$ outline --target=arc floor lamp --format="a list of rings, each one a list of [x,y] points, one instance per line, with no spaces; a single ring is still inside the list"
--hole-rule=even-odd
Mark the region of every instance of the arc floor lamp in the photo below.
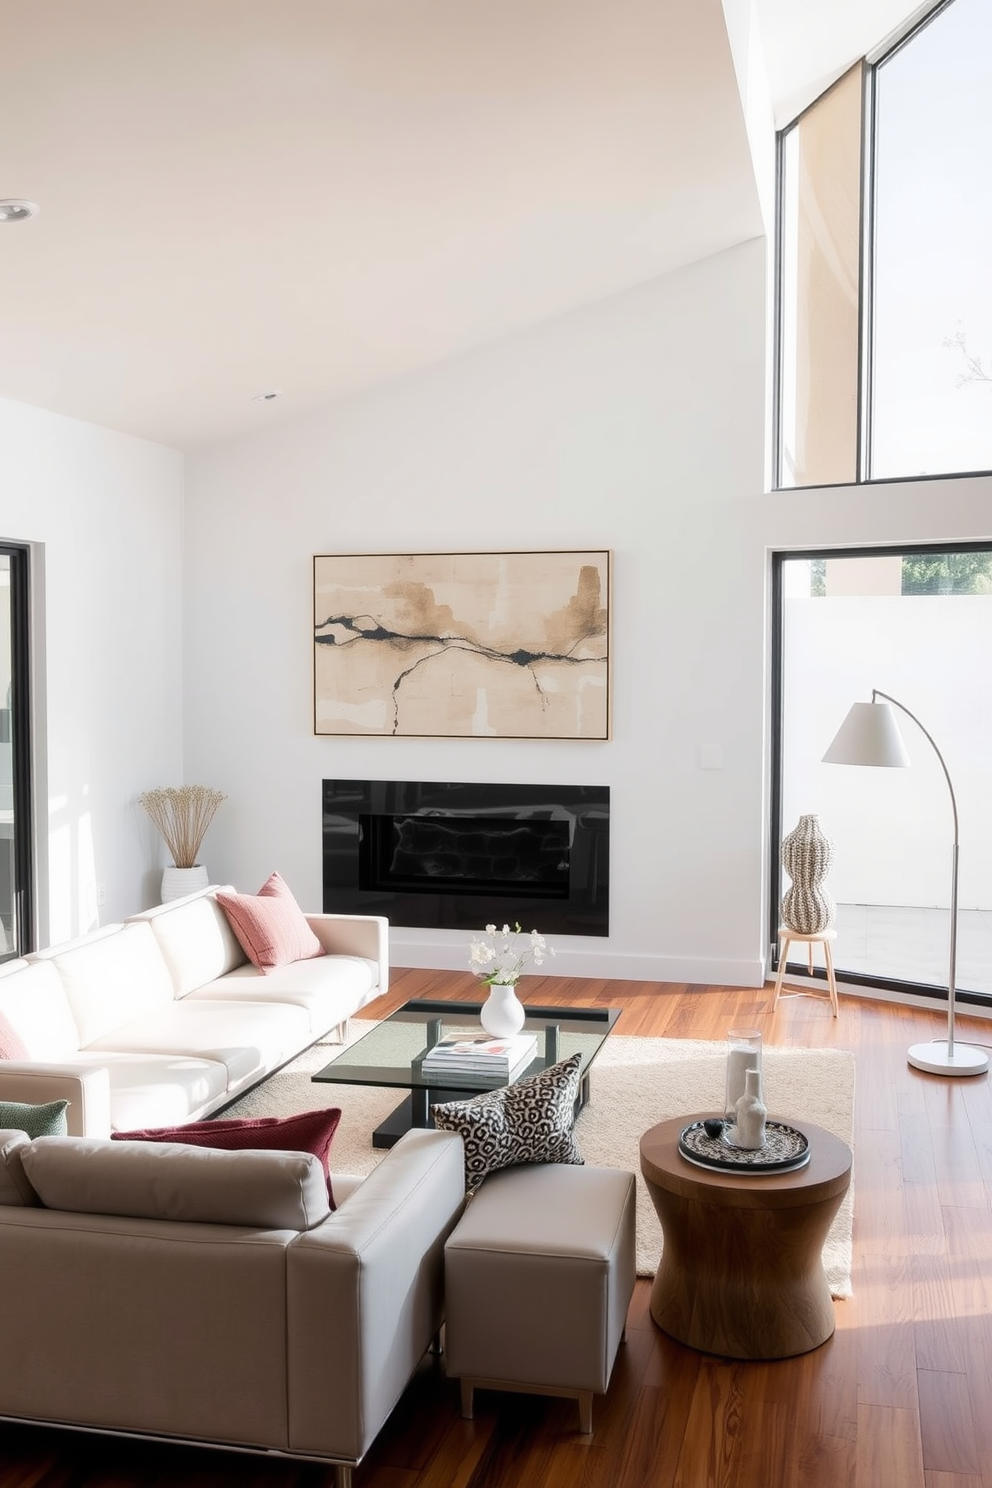
[[[907,715],[919,728],[937,755],[949,790],[953,817],[953,831],[948,992],[948,1024],[947,1039],[912,1046],[907,1053],[910,1065],[925,1071],[948,1076],[976,1075],[988,1070],[989,1056],[982,1049],[957,1043],[955,1037],[955,1012],[959,833],[957,803],[947,766],[937,744],[919,719],[903,703],[874,688],[871,703],[854,703],[823,758],[826,763],[889,767],[908,767],[910,759],[891,704]]]

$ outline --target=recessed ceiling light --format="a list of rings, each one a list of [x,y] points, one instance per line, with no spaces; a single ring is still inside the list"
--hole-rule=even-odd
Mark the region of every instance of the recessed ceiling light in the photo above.
[[[252,401],[262,402],[265,401],[271,401],[281,396],[281,390],[270,390],[253,396]]]
[[[15,222],[28,220],[38,214],[40,209],[37,204],[25,199],[6,198],[0,200],[0,222]]]

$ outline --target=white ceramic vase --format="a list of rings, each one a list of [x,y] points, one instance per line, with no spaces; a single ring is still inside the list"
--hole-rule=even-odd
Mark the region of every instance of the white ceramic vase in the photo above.
[[[764,1146],[766,1134],[766,1118],[767,1112],[760,1093],[760,1072],[754,1068],[747,1070],[745,1077],[745,1092],[736,1103],[736,1125],[735,1142],[738,1147],[756,1151]]]
[[[516,983],[496,983],[490,985],[488,997],[480,1012],[480,1021],[484,1029],[495,1038],[507,1038],[519,1033],[524,1025],[526,1011],[516,995]]]
[[[166,903],[196,892],[208,886],[209,880],[206,866],[197,864],[191,867],[181,868],[170,866],[163,871],[161,890],[161,902]]]

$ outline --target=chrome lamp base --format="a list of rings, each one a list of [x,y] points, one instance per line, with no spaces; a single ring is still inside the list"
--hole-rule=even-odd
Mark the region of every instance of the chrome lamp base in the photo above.
[[[989,1069],[989,1056],[984,1050],[965,1044],[954,1043],[953,1052],[949,1052],[948,1041],[936,1041],[910,1046],[907,1056],[910,1065],[924,1071],[947,1076],[970,1076],[983,1073]]]

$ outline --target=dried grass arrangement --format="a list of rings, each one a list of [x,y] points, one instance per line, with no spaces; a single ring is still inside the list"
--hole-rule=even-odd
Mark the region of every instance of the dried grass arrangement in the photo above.
[[[199,785],[186,785],[178,787],[159,788],[142,793],[138,798],[166,843],[176,868],[190,868],[198,866],[198,855],[203,839],[217,809],[226,796],[223,792]]]

